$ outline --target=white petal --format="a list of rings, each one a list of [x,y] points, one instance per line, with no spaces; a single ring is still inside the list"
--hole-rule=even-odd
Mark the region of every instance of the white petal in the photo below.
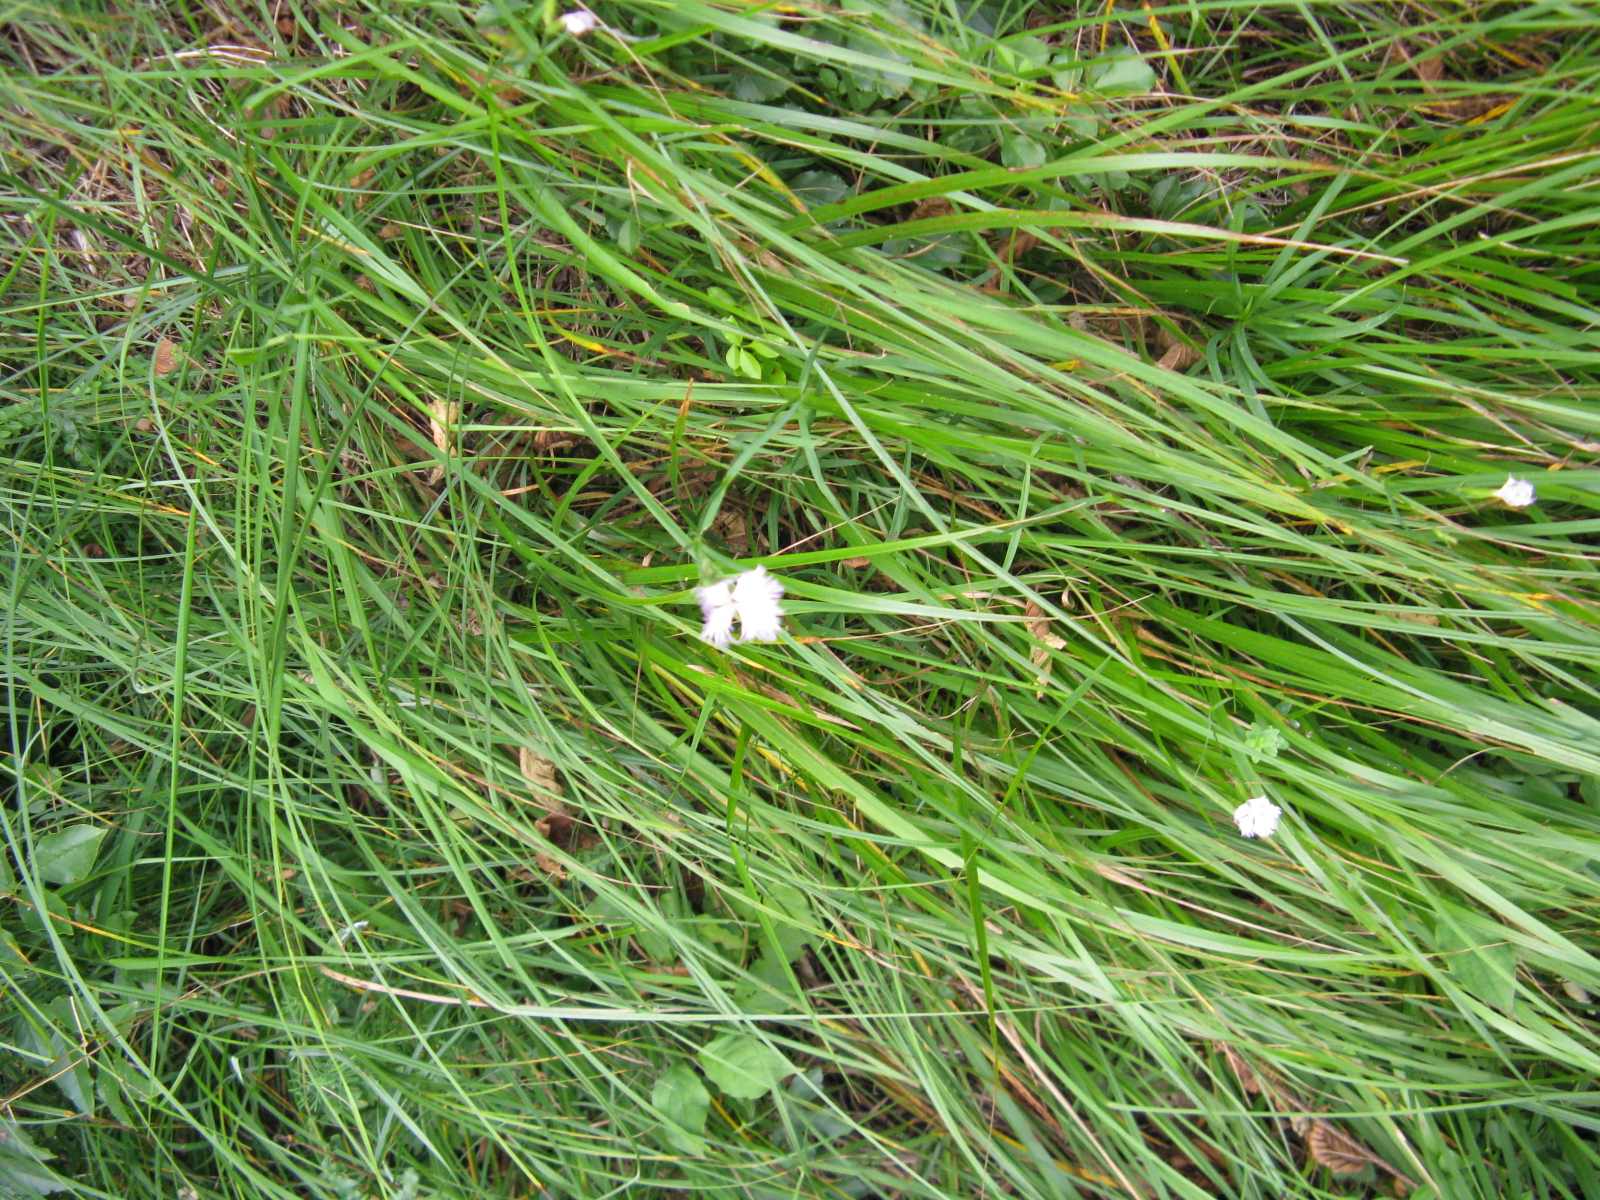
[[[731,608],[734,602],[732,586],[729,581],[723,580],[711,585],[697,588],[695,594],[704,618],[709,619],[714,611],[725,608]]]
[[[1496,493],[1497,498],[1509,507],[1516,508],[1528,507],[1536,502],[1536,489],[1532,483],[1509,474],[1507,480]]]
[[[759,566],[738,576],[733,585],[733,602],[738,614],[741,641],[771,641],[779,638],[782,630],[782,611],[779,603],[784,591],[782,583],[767,573],[764,567]]]
[[[740,641],[749,642],[775,641],[782,635],[781,611],[774,608],[769,611],[752,612],[748,609],[739,609],[740,625]]]
[[[733,602],[741,608],[748,606],[758,608],[763,606],[774,607],[784,593],[783,584],[766,572],[765,566],[758,566],[753,569],[743,573],[733,581]]]
[[[558,19],[567,34],[576,37],[585,35],[598,27],[599,21],[596,15],[586,9],[580,8],[559,15]]]
[[[718,648],[726,649],[731,644],[735,612],[732,604],[712,609],[706,612],[701,635],[701,639]]]
[[[1276,833],[1283,811],[1264,795],[1249,799],[1234,810],[1233,817],[1241,835],[1247,838],[1269,837]]]

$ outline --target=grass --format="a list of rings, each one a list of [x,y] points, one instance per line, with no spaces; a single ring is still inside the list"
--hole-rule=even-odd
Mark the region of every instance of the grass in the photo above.
[[[9,6],[5,41],[0,346],[4,734],[0,1195],[199,1197],[1571,1197],[1600,1195],[1600,695],[1596,576],[1600,15],[1588,4],[1054,6],[1011,3],[598,4],[606,29],[568,38],[540,3],[163,4]],[[722,653],[700,643],[693,587],[759,562],[786,583],[787,637]],[[1285,809],[1275,837],[1243,840],[1229,813],[1258,793]],[[1534,482],[1539,502],[1514,511],[1493,496],[1510,473]]]

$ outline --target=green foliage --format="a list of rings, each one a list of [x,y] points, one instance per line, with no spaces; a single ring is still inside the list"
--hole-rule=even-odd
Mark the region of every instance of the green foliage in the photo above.
[[[34,848],[32,866],[38,877],[48,883],[69,886],[79,883],[91,873],[99,847],[107,832],[106,827],[90,824],[73,824],[39,838]]]
[[[48,1165],[55,1155],[37,1145],[24,1128],[12,1120],[0,1122],[0,1196],[13,1197],[47,1196],[69,1190],[72,1184]]]
[[[692,1068],[681,1062],[668,1070],[657,1079],[652,1091],[651,1103],[668,1122],[665,1129],[669,1141],[683,1152],[698,1155],[706,1153],[707,1143],[704,1135],[710,1103],[710,1095]]]
[[[1196,4],[1182,8],[859,2],[813,8],[597,2],[602,29],[567,35],[557,5],[360,3],[20,7],[0,44],[5,107],[0,324],[0,663],[0,988],[5,996],[0,1195],[391,1200],[509,1196],[1298,1196],[1577,1197],[1596,1193],[1592,1079],[1600,1068],[1600,641],[1596,583],[1600,290],[1593,268],[1598,25],[1580,8]],[[695,586],[760,561],[785,584],[786,638],[720,652],[700,641]],[[1276,837],[1241,839],[1229,814],[1257,794],[1286,810]],[[1539,503],[1513,511],[1494,497],[1509,473],[1534,482]]]
[[[793,1068],[783,1054],[756,1035],[736,1032],[719,1035],[699,1051],[698,1060],[709,1080],[728,1096],[737,1099],[753,1099],[763,1096],[793,1072]]]

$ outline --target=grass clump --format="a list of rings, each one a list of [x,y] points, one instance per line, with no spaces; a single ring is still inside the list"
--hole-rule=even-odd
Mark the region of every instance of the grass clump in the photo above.
[[[545,4],[297,4],[220,7],[18,8],[4,45],[4,742],[0,955],[8,1011],[0,1179],[14,1194],[113,1197],[819,1196],[1581,1196],[1594,1194],[1600,855],[1594,194],[1600,175],[1596,24],[1583,6],[1186,5],[1112,8],[994,3],[597,4],[598,29],[570,37]],[[760,563],[784,582],[787,636],[722,652],[700,643],[693,588]],[[1271,838],[1242,839],[1229,814],[1259,794],[1285,813]],[[1534,483],[1536,503],[1511,509],[1495,496],[1509,474]]]

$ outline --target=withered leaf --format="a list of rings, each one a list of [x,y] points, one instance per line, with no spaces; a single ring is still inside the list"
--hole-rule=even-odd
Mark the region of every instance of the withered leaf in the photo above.
[[[523,778],[544,796],[553,798],[559,804],[560,788],[554,763],[527,746],[521,746],[518,751],[518,760],[519,770]]]
[[[1181,372],[1201,359],[1200,352],[1181,342],[1173,342],[1166,350],[1158,361],[1158,366],[1164,369]]]
[[[434,445],[442,453],[448,455],[450,448],[450,431],[459,419],[459,405],[443,398],[436,397],[429,402],[430,433]],[[436,482],[443,477],[443,469],[436,466],[430,474],[433,481]]]
[[[1067,642],[1051,631],[1049,618],[1037,604],[1030,600],[1025,607],[1025,618],[1028,631],[1039,643],[1030,654],[1030,660],[1039,672],[1039,679],[1035,696],[1042,696],[1048,681],[1051,669],[1050,650],[1064,648]]]
[[[157,377],[163,377],[170,374],[178,365],[176,344],[168,338],[162,337],[157,343],[153,356],[154,370]]]
[[[574,819],[558,799],[555,804],[560,806],[558,811],[551,811],[535,822],[535,829],[554,845],[566,847],[572,842],[575,824]]]
[[[572,843],[576,824],[562,798],[561,788],[555,763],[524,744],[518,748],[519,772],[535,793],[536,801],[545,813],[534,822],[536,832],[554,847],[569,847]],[[543,850],[535,850],[534,865],[550,881],[560,883],[568,877],[565,868],[555,857]]]
[[[1369,1166],[1385,1167],[1381,1159],[1328,1121],[1319,1119],[1312,1123],[1307,1138],[1307,1148],[1312,1159],[1336,1176],[1347,1176],[1359,1173]]]
[[[553,845],[567,847],[573,840],[575,823],[570,811],[564,802],[556,768],[553,762],[526,746],[521,746],[518,752],[519,770],[523,777],[532,787],[539,805],[545,813],[535,821],[535,830]]]

